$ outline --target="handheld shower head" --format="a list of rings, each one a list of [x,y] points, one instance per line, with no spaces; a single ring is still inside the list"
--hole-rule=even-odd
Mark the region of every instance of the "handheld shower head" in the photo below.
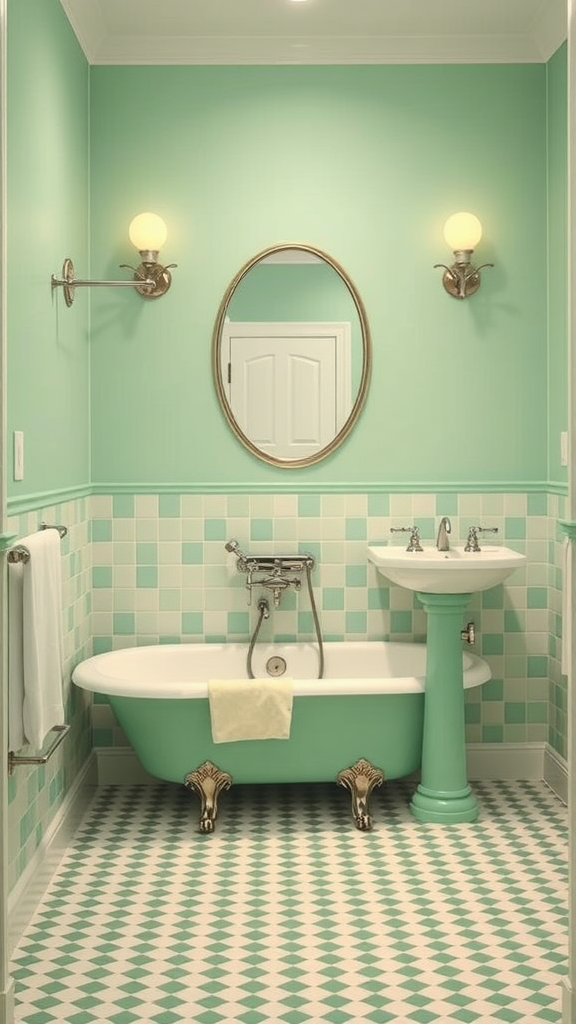
[[[236,571],[249,573],[248,559],[242,552],[237,541],[233,539],[225,543],[225,549],[231,557],[227,559],[229,571],[230,573],[232,570],[232,564],[236,558]]]

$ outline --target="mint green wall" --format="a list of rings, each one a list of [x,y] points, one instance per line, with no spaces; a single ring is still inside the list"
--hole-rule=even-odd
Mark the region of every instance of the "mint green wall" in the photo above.
[[[548,241],[549,263],[549,391],[548,395],[549,417],[549,479],[554,482],[567,483],[567,468],[560,465],[560,432],[568,430],[567,336],[567,299],[568,220],[567,139],[567,48],[564,44],[547,64],[548,132],[547,136],[549,216]]]
[[[145,302],[133,293],[104,291],[92,294],[93,479],[97,483],[220,483],[286,486],[345,484],[507,483],[547,480],[546,69],[543,65],[451,66],[269,67],[92,67],[91,76],[92,259],[95,274],[110,276],[120,262],[135,258],[125,235],[131,217],[144,208],[158,210],[170,227],[165,259],[178,264],[171,293],[157,302]],[[343,447],[329,459],[305,470],[283,471],[257,461],[232,438],[215,401],[210,369],[211,333],[221,295],[240,266],[257,251],[279,241],[306,241],[329,252],[350,274],[364,299],[374,339],[374,370],[368,401],[359,425]],[[460,304],[445,294],[433,264],[451,258],[441,235],[446,216],[460,208],[476,210],[486,229],[477,258],[496,262],[474,299]]]
[[[8,429],[25,432],[25,481],[14,483],[9,443],[8,492],[12,501],[95,482],[193,485],[199,483],[297,487],[363,483],[407,486],[566,481],[566,469],[559,466],[558,433],[566,424],[565,276],[566,196],[566,47],[546,66],[247,68],[88,68],[57,0],[10,0],[8,86]],[[261,464],[236,444],[218,410],[210,378],[210,339],[219,299],[239,266],[261,248],[283,240],[312,242],[333,254],[351,275],[365,300],[374,342],[374,372],[366,410],[346,445],[323,464],[289,473]],[[78,291],[74,308],[65,310],[61,293],[50,294],[49,275],[71,254],[80,275],[89,274],[89,104],[91,108],[93,276],[121,276],[117,263],[136,258],[124,234],[130,217],[145,206],[159,209],[170,225],[166,259],[180,262],[168,297],[152,304],[125,290]],[[460,304],[444,294],[432,263],[450,259],[440,231],[446,215],[461,205],[477,210],[486,228],[477,258],[495,260],[474,300]],[[92,308],[93,474],[89,466],[88,345],[90,304]],[[459,93],[474,96],[463,121],[455,118],[447,101],[458,83]],[[546,345],[546,215],[549,219],[549,349]]]
[[[88,269],[88,135],[89,69],[60,4],[52,0],[8,0],[7,152],[7,267],[8,451],[8,495],[15,496],[70,487],[89,481],[88,301],[86,293],[79,293],[73,309],[65,309],[61,294],[51,295],[50,273],[60,274],[65,256],[74,258],[78,276],[85,276]],[[25,477],[22,483],[14,483],[11,440],[14,428],[25,432]]]

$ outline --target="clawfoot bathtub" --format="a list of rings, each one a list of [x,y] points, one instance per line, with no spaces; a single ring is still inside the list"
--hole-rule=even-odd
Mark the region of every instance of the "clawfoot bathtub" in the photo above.
[[[246,678],[246,645],[236,644],[194,644],[147,646],[123,649],[97,655],[79,664],[72,675],[75,685],[95,693],[106,694],[119,722],[143,767],[154,777],[185,784],[201,798],[200,832],[213,832],[219,794],[233,783],[316,782],[335,780],[351,792],[353,818],[358,829],[369,830],[372,822],[369,807],[370,793],[385,780],[410,775],[420,767],[425,689],[426,646],[422,644],[373,641],[324,644],[325,675],[317,680],[317,650],[314,644],[257,644],[253,655],[254,676],[279,675],[279,669],[295,682],[290,737],[286,740],[245,740],[215,744],[212,739],[207,680]],[[465,651],[463,655],[465,688],[479,685],[491,678],[488,663]]]

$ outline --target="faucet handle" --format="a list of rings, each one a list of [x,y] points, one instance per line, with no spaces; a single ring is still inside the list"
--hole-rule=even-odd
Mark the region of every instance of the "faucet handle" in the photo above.
[[[407,546],[406,551],[411,552],[419,552],[423,551],[420,541],[419,528],[415,525],[410,527],[390,528],[390,533],[401,532],[409,532],[411,535]]]
[[[479,527],[471,526],[469,530],[466,544],[464,548],[464,552],[477,552],[481,550],[478,541],[478,533]]]
[[[481,551],[478,541],[478,533],[492,533],[496,534],[500,531],[498,527],[486,528],[479,526],[471,526],[469,529],[467,541],[464,548],[465,552],[477,552]]]

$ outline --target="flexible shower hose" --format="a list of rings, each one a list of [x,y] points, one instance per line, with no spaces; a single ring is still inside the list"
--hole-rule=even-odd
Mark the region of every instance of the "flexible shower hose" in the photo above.
[[[306,562],[306,571],[308,588],[312,613],[315,627],[319,653],[319,664],[318,679],[323,678],[324,670],[324,654],[323,641],[320,626],[312,584],[311,575],[311,565],[309,561]]]
[[[258,602],[259,616],[257,624],[253,634],[251,640],[247,656],[247,670],[248,678],[252,679],[255,678],[252,668],[252,654],[259,634],[263,619],[269,614],[268,601],[262,600]]]

